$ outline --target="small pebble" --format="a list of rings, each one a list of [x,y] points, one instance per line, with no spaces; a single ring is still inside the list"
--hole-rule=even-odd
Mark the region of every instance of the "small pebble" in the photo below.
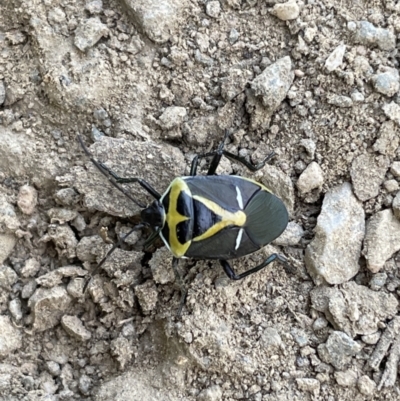
[[[385,273],[377,273],[372,276],[372,277],[369,284],[371,289],[375,291],[379,291],[386,283],[387,279],[387,274]]]
[[[394,161],[391,166],[390,171],[393,175],[395,177],[399,178],[400,176],[400,161]]]
[[[20,188],[18,195],[17,203],[20,209],[23,213],[27,215],[31,215],[34,211],[37,204],[37,192],[35,188],[31,186],[27,185],[25,185]]]
[[[374,381],[367,376],[365,375],[363,376],[362,376],[358,379],[357,386],[360,392],[366,396],[370,396],[374,393],[376,389],[376,385]]]
[[[214,18],[218,18],[220,14],[221,10],[220,2],[218,1],[209,1],[206,5],[206,14],[211,17]]]
[[[378,330],[377,332],[371,334],[363,335],[361,338],[361,340],[365,343],[369,345],[372,345],[377,344],[381,336],[381,334]]]
[[[297,4],[295,0],[291,0],[285,3],[275,4],[271,11],[271,14],[274,15],[281,20],[285,21],[292,20],[293,20],[299,17],[300,11],[299,5]]]
[[[299,178],[296,185],[300,192],[303,194],[307,193],[317,188],[321,188],[324,182],[323,174],[322,170],[319,165],[315,162],[311,162],[307,167],[302,173]]]
[[[330,54],[325,63],[325,67],[328,72],[331,72],[338,68],[342,63],[343,61],[343,57],[345,53],[346,47],[344,44],[340,45],[334,49],[334,51]]]
[[[387,192],[390,193],[395,192],[399,190],[399,184],[397,180],[393,179],[383,182],[385,183],[383,184]]]

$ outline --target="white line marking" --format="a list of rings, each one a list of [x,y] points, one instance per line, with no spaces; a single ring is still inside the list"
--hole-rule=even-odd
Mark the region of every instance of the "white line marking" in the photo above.
[[[240,229],[237,237],[236,242],[235,250],[237,250],[239,248],[243,233],[243,229]]]
[[[241,193],[239,188],[237,187],[236,186],[237,198],[238,204],[240,209],[243,209],[243,201]]]

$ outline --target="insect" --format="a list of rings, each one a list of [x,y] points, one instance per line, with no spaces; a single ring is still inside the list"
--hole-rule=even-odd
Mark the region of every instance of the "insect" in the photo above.
[[[127,235],[146,226],[150,227],[153,233],[147,241],[149,244],[159,236],[173,255],[173,265],[175,273],[179,258],[210,259],[218,260],[226,274],[231,280],[238,280],[257,272],[277,259],[286,265],[286,259],[278,254],[272,254],[262,263],[240,274],[236,274],[228,260],[242,257],[260,249],[281,235],[288,223],[288,212],[283,202],[267,188],[254,180],[238,176],[228,175],[215,175],[222,156],[241,163],[253,172],[261,169],[275,154],[269,154],[259,165],[254,165],[243,158],[224,150],[224,144],[230,132],[227,131],[223,140],[216,151],[195,156],[192,162],[189,176],[176,177],[162,195],[143,179],[135,177],[131,178],[120,177],[102,163],[94,159],[79,135],[78,138],[83,149],[97,168],[106,176],[111,183],[142,209],[141,214],[141,223],[133,228]],[[155,199],[148,207],[132,197],[120,183],[138,183]],[[206,176],[196,175],[199,159],[213,157]],[[108,256],[118,245],[117,243],[99,264],[92,275],[98,270]]]

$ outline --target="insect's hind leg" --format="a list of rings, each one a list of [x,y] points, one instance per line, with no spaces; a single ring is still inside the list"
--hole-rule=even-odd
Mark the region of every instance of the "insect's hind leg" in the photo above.
[[[240,280],[246,277],[259,271],[274,261],[278,260],[285,266],[285,270],[289,267],[286,258],[281,255],[277,254],[271,254],[265,261],[259,265],[238,275],[235,272],[228,262],[225,260],[220,260],[220,264],[221,264],[226,274],[230,279],[235,280]]]

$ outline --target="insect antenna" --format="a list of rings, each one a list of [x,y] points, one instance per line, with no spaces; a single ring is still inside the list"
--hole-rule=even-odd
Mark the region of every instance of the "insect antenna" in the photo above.
[[[85,293],[94,275],[96,275],[100,268],[106,261],[109,257],[116,249],[122,245],[123,241],[135,231],[139,230],[145,226],[145,224],[139,224],[134,227],[125,235],[121,237],[120,238],[117,243],[116,242],[94,269],[90,274],[89,277],[84,285],[83,289],[83,293]]]
[[[112,171],[102,163],[96,160],[91,153],[84,143],[82,137],[79,135],[77,135],[78,140],[82,148],[91,161],[96,167],[108,180],[111,184],[126,196],[133,202],[142,209],[146,207],[146,205],[140,202],[133,198],[127,190],[120,185],[119,185],[117,181],[113,175]]]

